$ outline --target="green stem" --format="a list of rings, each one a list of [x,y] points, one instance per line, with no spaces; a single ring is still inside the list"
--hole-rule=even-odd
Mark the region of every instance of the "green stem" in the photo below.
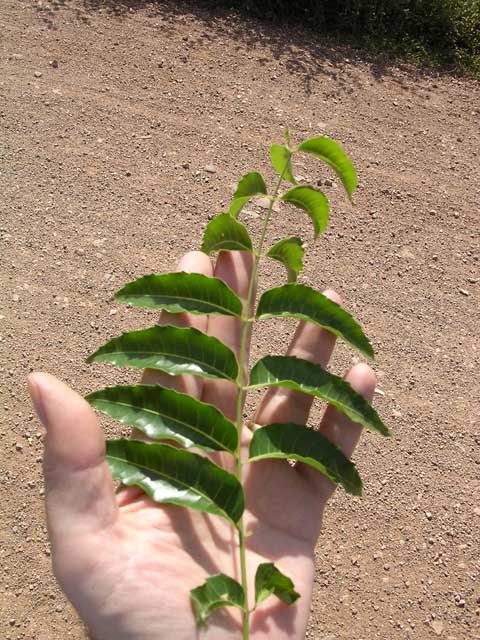
[[[237,469],[237,478],[242,484],[242,472],[241,439],[243,422],[242,418],[245,389],[245,381],[244,370],[247,363],[247,348],[251,310],[253,305],[256,279],[267,229],[274,203],[277,198],[286,165],[276,184],[269,206],[266,212],[260,236],[258,248],[255,254],[246,301],[246,317],[242,319],[242,327],[241,344],[239,358],[239,372],[237,380],[237,391],[236,424],[239,436],[236,453]],[[248,605],[248,593],[245,538],[243,518],[238,523],[241,581],[245,596],[245,606],[242,623],[243,640],[249,640],[250,612]]]

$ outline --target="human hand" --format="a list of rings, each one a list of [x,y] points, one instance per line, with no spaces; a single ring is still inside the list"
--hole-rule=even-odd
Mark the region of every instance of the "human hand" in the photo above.
[[[236,577],[237,537],[232,527],[220,518],[170,505],[157,505],[138,488],[122,488],[116,495],[105,457],[104,437],[92,408],[79,395],[50,375],[35,373],[29,377],[30,393],[39,416],[47,430],[44,460],[47,515],[54,571],[59,583],[96,640],[222,640],[241,637],[241,622],[237,610],[224,608],[211,616],[207,630],[196,629],[189,594],[191,589],[202,584],[208,575],[221,572]],[[324,508],[334,489],[329,480],[302,464],[293,467],[283,460],[268,460],[245,466],[244,479],[246,495],[245,528],[251,535],[246,539],[249,591],[252,595],[256,567],[263,562],[273,562],[292,579],[301,598],[289,607],[273,597],[262,605],[251,617],[251,640],[303,640],[310,609],[314,569],[314,548],[320,530]],[[191,252],[180,261],[179,269],[222,278],[245,302],[251,267],[251,255],[239,252],[221,252],[214,268],[206,254]],[[183,376],[173,377],[151,370],[145,372],[143,381],[170,386],[218,406],[228,418],[235,419],[236,386],[228,382]],[[306,424],[313,398],[292,390],[277,388],[264,394],[253,423],[291,422]],[[300,323],[287,352],[326,366],[334,347],[335,336],[315,325]],[[222,340],[238,353],[241,326],[237,319],[223,316],[161,315],[160,323],[195,327]],[[362,430],[334,408],[328,407],[318,429],[350,457]],[[347,373],[347,381],[370,402],[375,386],[375,377],[368,365],[358,364]],[[228,467],[227,455],[212,454],[215,463]],[[245,425],[242,435],[242,446],[247,449],[251,433]],[[326,294],[338,301],[335,293]]]

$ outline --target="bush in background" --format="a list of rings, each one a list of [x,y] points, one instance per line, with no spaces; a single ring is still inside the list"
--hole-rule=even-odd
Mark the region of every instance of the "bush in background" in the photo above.
[[[209,0],[208,5],[225,6],[243,11],[253,16],[279,21],[300,22],[326,34],[349,36],[353,39],[377,50],[383,49],[408,55],[422,61],[429,61],[436,64],[449,65],[463,71],[469,70],[480,76],[480,0]]]

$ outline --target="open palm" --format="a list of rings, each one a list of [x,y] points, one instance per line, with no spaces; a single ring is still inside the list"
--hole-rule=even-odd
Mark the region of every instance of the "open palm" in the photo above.
[[[197,630],[188,593],[209,575],[221,572],[239,579],[236,531],[223,519],[169,505],[157,505],[138,488],[122,488],[116,495],[105,457],[104,438],[91,407],[73,391],[48,374],[32,374],[29,380],[31,395],[39,415],[47,429],[44,463],[47,497],[47,513],[55,575],[96,640],[188,640],[199,637],[211,640],[241,637],[241,620],[235,609],[223,609],[211,616],[207,630]],[[244,480],[246,499],[247,562],[251,595],[256,567],[263,562],[273,562],[292,579],[301,598],[291,607],[271,597],[251,618],[251,640],[270,638],[281,640],[303,639],[309,613],[314,569],[314,548],[320,529],[324,507],[334,487],[325,477],[298,463],[294,468],[285,461],[273,460],[247,465]],[[179,269],[221,277],[245,301],[251,266],[250,254],[221,252],[214,268],[207,256],[193,251],[182,258]],[[236,387],[230,382],[203,380],[189,376],[171,377],[158,372],[145,371],[144,381],[173,387],[216,405],[226,416],[234,420]],[[307,423],[312,397],[288,389],[272,389],[266,393],[255,416],[254,425],[276,422]],[[319,327],[300,323],[287,353],[327,366],[336,337]],[[184,314],[173,316],[163,313],[160,322],[195,327],[220,339],[238,353],[241,326],[236,319],[227,317],[201,317]],[[329,406],[318,429],[350,456],[362,430],[334,408]],[[353,387],[370,401],[376,381],[372,371],[365,365],[357,365],[346,376]],[[231,463],[224,454],[214,454],[212,459],[226,467]],[[242,444],[247,447],[252,432],[244,426]],[[339,301],[331,291],[328,295]]]

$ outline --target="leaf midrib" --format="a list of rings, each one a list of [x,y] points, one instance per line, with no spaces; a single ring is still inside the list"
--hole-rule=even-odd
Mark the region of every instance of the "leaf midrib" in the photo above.
[[[137,354],[140,356],[148,356],[149,355],[153,356],[176,357],[182,360],[182,356],[174,353],[166,352],[154,352],[150,351],[146,352],[140,350],[130,351],[124,350],[122,351],[116,350],[108,352],[99,354],[98,353],[98,357],[107,356],[113,354]],[[193,362],[195,364],[207,366],[214,371],[222,374],[224,374],[218,377],[225,379],[225,375],[223,371],[214,366],[192,357],[188,356],[189,360],[185,359],[185,363]],[[234,378],[228,376],[227,380],[228,379],[234,381]]]
[[[190,428],[200,434],[205,436],[205,438],[209,439],[218,444],[222,446],[223,450],[225,450],[224,445],[221,441],[216,440],[214,437],[208,436],[198,428],[188,423],[176,418],[173,418],[167,414],[160,411],[156,411],[143,407],[138,406],[124,402],[108,400],[99,399],[94,401],[98,403],[109,404],[113,404],[139,410],[150,414],[159,416],[165,418],[169,418],[173,421],[177,423],[186,427]]]
[[[229,521],[233,522],[233,519],[228,515],[224,509],[219,506],[211,497],[196,488],[193,490],[191,485],[183,482],[177,478],[170,476],[165,472],[160,472],[147,466],[147,465],[136,462],[131,462],[107,453],[106,458],[131,466],[135,466],[137,468],[142,469],[161,476],[162,474],[167,479],[176,482],[181,485],[182,488],[186,488],[197,493],[205,499],[217,507],[221,512]]]
[[[226,244],[230,243],[242,248],[246,248],[246,245],[239,241],[235,239],[228,238],[223,240],[222,240],[212,244],[212,250],[222,245],[222,244]]]
[[[326,399],[326,394],[322,394],[321,397],[319,387],[306,384],[300,384],[294,380],[288,379],[278,379],[280,380],[268,381],[252,385],[248,385],[245,389],[246,391],[253,390],[268,386],[279,386],[287,384],[292,385],[296,388],[304,387],[308,389],[315,390],[319,395],[322,399]],[[352,410],[352,407],[339,400],[330,398],[328,401],[332,404],[336,404],[338,406],[345,407],[351,412],[363,419],[362,414],[355,409]]]
[[[187,300],[195,302],[200,302],[204,304],[212,306],[216,308],[225,310],[230,312],[223,315],[231,315],[232,311],[226,307],[212,302],[203,300],[199,298],[194,298],[189,296],[171,295],[164,295],[163,297],[178,300]],[[150,293],[138,294],[132,293],[134,294],[123,294],[116,296],[119,301],[122,297],[129,298],[141,298],[148,297],[153,298],[162,296],[162,294],[154,294]]]

